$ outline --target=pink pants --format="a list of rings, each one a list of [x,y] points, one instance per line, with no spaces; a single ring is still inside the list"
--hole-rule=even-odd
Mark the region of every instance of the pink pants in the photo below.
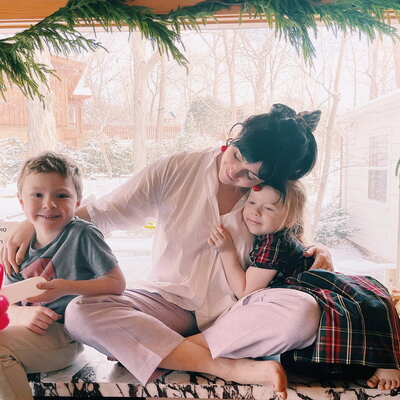
[[[188,336],[198,332],[194,314],[167,301],[157,294],[139,290],[126,290],[122,296],[110,295],[106,296],[78,297],[71,302],[67,308],[65,319],[65,329],[71,337],[117,359],[143,384],[149,381],[161,361],[169,354]],[[309,295],[295,290],[285,289],[265,289],[249,297],[247,304],[242,305],[225,314],[210,328],[204,332],[213,357],[221,356],[234,358],[263,356],[277,354],[290,349],[305,347],[315,341],[320,315],[318,303]]]

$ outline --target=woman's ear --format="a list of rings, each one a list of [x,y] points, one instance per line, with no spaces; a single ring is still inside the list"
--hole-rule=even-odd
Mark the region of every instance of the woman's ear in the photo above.
[[[305,121],[308,129],[312,132],[314,132],[320,120],[321,115],[321,111],[320,110],[316,110],[311,112],[306,111],[300,112],[298,115],[302,117]]]

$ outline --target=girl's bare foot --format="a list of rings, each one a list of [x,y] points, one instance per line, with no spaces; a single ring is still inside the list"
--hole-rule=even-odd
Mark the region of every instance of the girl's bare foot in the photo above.
[[[286,389],[288,384],[286,374],[281,364],[276,361],[257,361],[249,359],[241,359],[237,360],[232,360],[232,370],[223,378],[243,384],[255,384],[272,385],[275,392],[277,393],[278,397],[284,400],[287,398],[287,394]]]
[[[373,388],[377,388],[381,390],[388,390],[398,388],[400,387],[400,370],[394,369],[386,369],[378,368],[372,376],[368,379],[367,383],[369,387]]]

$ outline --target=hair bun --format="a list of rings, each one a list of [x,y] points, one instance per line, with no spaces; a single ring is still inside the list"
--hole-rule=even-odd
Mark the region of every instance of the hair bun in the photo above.
[[[312,132],[314,132],[320,120],[321,115],[321,111],[320,110],[316,110],[311,112],[305,111],[301,112],[297,114],[298,116],[303,118],[305,122],[308,129]]]
[[[275,104],[274,103],[270,111],[271,114],[279,116],[281,118],[295,118],[296,116],[296,111],[291,108],[283,104],[279,103]]]

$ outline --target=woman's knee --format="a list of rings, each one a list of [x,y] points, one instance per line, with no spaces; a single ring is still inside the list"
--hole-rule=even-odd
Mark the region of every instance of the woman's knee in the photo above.
[[[299,291],[300,295],[296,304],[296,309],[294,313],[291,326],[292,328],[290,334],[297,338],[297,348],[303,348],[312,344],[316,338],[321,315],[321,310],[316,300],[310,295]]]

